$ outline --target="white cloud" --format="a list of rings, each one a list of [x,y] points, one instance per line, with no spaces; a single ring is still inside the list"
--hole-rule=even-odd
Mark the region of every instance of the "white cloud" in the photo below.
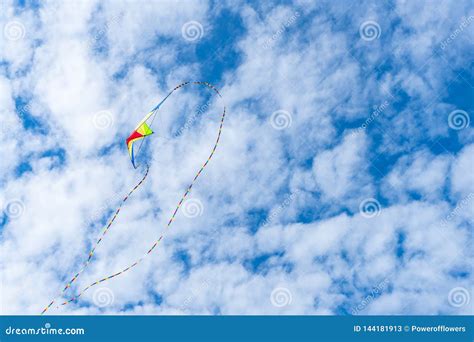
[[[451,175],[452,189],[455,195],[459,194],[462,196],[466,196],[474,192],[474,181],[473,177],[474,165],[474,144],[465,146],[459,154],[453,166]]]
[[[444,190],[445,183],[450,164],[449,156],[436,156],[425,150],[421,150],[402,157],[399,159],[394,167],[386,177],[385,181],[387,185],[385,192],[385,196],[389,198],[396,199],[396,201],[406,201],[409,197],[410,193],[414,193],[428,200],[433,199],[438,199]]]
[[[329,200],[335,200],[340,203],[347,199],[360,196],[371,192],[370,178],[367,172],[368,164],[366,160],[367,145],[365,133],[359,133],[357,134],[347,134],[341,143],[332,149],[317,154],[313,161],[313,171],[315,180],[319,188],[325,197]]]

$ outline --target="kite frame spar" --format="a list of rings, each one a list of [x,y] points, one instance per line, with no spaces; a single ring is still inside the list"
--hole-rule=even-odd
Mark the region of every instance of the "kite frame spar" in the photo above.
[[[165,233],[171,225],[177,214],[182,204],[198,178],[213,156],[219,143],[222,131],[224,120],[226,113],[226,107],[224,105],[216,141],[210,154],[206,161],[201,167],[179,201],[173,213],[166,226],[164,231],[145,254],[127,267],[107,277],[105,277],[87,286],[75,296],[59,304],[62,306],[76,300],[89,289],[94,286],[118,276],[129,270],[137,265],[156,248],[158,244],[163,238]],[[81,269],[66,285],[61,292],[60,295],[53,299],[41,313],[42,316],[55,302],[57,298],[62,296],[71,286],[72,284],[87,267],[89,265],[95,250],[107,232],[117,216],[122,206],[132,193],[143,183],[147,176],[149,171],[149,165],[147,165],[145,175],[141,180],[124,198],[122,202],[103,232],[90,252],[87,260]],[[137,130],[153,116],[151,125],[157,112],[160,107],[173,92],[180,88],[189,84],[203,85],[211,89],[221,98],[219,90],[209,83],[205,82],[186,82],[177,86],[149,113],[139,123],[126,142],[131,158],[132,164],[135,169],[138,167],[135,163],[133,151],[133,142],[130,148],[129,140]],[[139,138],[143,140],[137,152],[140,150],[145,137],[152,134],[151,128],[147,125],[151,132]]]

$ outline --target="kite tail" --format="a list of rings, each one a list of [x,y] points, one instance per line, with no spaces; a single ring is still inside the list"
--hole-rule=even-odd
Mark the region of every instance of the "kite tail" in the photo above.
[[[179,202],[166,226],[165,230],[170,227],[178,211],[186,197],[190,192],[194,184],[197,180],[213,156],[219,143],[222,131],[224,120],[226,113],[226,109],[225,106],[222,114],[218,133],[216,141],[212,150],[209,156],[206,161],[199,170],[195,176],[193,180],[186,190]],[[133,263],[127,267],[122,270],[107,277],[105,277],[89,285],[82,290],[77,296],[73,297],[62,303],[59,305],[66,305],[71,302],[76,300],[82,295],[89,289],[94,286],[118,276],[126,272],[136,266],[147,256],[154,250],[163,238],[165,233],[162,233],[160,237],[158,238],[147,252]],[[220,95],[217,89],[206,83],[202,82],[193,82],[199,84],[204,84],[213,89]]]
[[[95,244],[90,251],[87,259],[81,268],[64,287],[59,295],[49,303],[41,313],[42,316],[55,302],[57,298],[65,293],[84,271],[90,263],[96,249],[113,223],[117,217],[122,207],[127,200],[132,194],[136,190],[140,187],[147,177],[149,171],[149,167],[147,164],[145,174],[143,177],[136,185],[123,199],[120,205],[115,212],[113,216],[99,237]]]

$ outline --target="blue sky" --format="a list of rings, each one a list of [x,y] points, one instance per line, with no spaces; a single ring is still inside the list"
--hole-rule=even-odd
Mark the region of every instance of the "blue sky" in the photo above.
[[[222,101],[192,87],[174,95],[162,106],[142,157],[151,160],[150,174],[142,188],[132,195],[96,253],[92,263],[72,288],[70,296],[94,281],[122,269],[144,254],[163,231],[180,197],[211,150],[218,128],[220,111],[225,104],[227,113],[220,145],[161,244],[145,261],[128,273],[94,288],[75,302],[50,313],[64,314],[472,314],[472,231],[474,212],[473,64],[474,14],[470,1],[385,1],[286,1],[269,3],[232,1],[218,2],[194,1],[110,2],[80,1],[63,3],[1,2],[0,66],[1,166],[0,170],[2,314],[36,314],[59,293],[65,282],[80,268],[93,244],[121,200],[143,175],[144,169],[132,169],[124,142],[139,120],[179,82],[201,80],[217,85],[223,95]]]

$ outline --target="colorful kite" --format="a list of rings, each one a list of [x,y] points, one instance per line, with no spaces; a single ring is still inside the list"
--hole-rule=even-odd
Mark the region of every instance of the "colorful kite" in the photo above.
[[[134,154],[134,150],[133,146],[135,141],[143,139],[147,136],[153,134],[153,132],[146,122],[142,122],[127,139],[126,142],[129,152],[133,167],[136,168]]]
[[[133,167],[137,168],[135,156],[139,153],[144,138],[154,133],[150,126],[151,126],[156,115],[160,107],[173,92],[182,87],[190,84],[201,85],[205,86],[211,89],[221,98],[219,91],[212,85],[206,82],[185,82],[176,87],[151,111],[141,120],[132,133],[126,140],[127,146]],[[65,286],[59,295],[51,301],[41,313],[42,316],[55,302],[57,298],[63,296],[65,293],[84,271],[90,263],[96,249],[115,220],[123,205],[134,191],[145,181],[149,171],[149,165],[146,165],[146,170],[145,174],[138,184],[125,196],[120,205],[89,253],[87,259],[82,267]],[[170,227],[178,212],[183,202],[191,190],[196,181],[213,156],[219,143],[226,111],[224,105],[217,136],[214,146],[209,156],[205,162],[201,167],[179,201],[174,211],[165,228],[165,232]],[[91,287],[111,279],[129,270],[139,264],[144,258],[150,254],[164,237],[164,232],[153,244],[144,255],[128,266],[120,271],[99,280],[87,286],[75,296],[59,304],[64,305],[76,300]],[[134,150],[134,143],[139,140],[142,140],[136,154]]]

